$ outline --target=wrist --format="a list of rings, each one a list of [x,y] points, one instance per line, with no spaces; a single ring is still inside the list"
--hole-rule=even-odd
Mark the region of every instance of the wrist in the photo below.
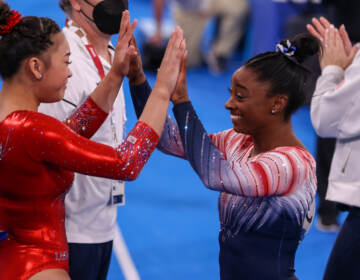
[[[136,86],[142,84],[146,81],[146,77],[144,72],[143,71],[142,69],[140,72],[133,77],[129,77],[129,84],[133,86]]]
[[[170,98],[170,95],[168,89],[165,87],[157,86],[156,83],[153,89],[152,94],[159,98],[168,102],[169,102]]]
[[[107,75],[110,80],[111,78],[111,81],[115,83],[120,83],[121,85],[122,81],[123,83],[124,75],[120,73],[117,73],[111,69],[110,70]]]
[[[171,100],[174,105],[181,104],[181,103],[190,102],[190,100],[188,96],[185,96],[181,97],[174,99]]]

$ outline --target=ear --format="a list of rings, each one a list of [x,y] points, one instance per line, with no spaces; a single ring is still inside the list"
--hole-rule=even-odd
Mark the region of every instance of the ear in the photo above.
[[[27,64],[30,74],[37,80],[41,80],[43,75],[44,72],[45,74],[45,65],[43,62],[43,61],[36,57],[30,57],[27,62]]]
[[[279,94],[275,96],[274,95],[274,99],[273,104],[271,109],[272,114],[279,113],[284,111],[288,103],[288,96],[283,94]]]
[[[69,1],[71,5],[73,10],[78,12],[78,10],[79,12],[81,8],[79,3],[78,0],[69,0]]]

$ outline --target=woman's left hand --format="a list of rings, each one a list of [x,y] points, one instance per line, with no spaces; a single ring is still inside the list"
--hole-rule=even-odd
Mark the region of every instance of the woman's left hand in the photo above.
[[[175,106],[175,104],[183,103],[189,101],[187,86],[186,71],[187,73],[187,57],[186,53],[185,53],[182,59],[180,72],[178,78],[175,89],[171,97],[171,100]]]
[[[345,70],[352,62],[358,50],[357,44],[351,48],[349,54],[345,49],[344,45],[338,30],[333,26],[329,26],[331,27],[326,29],[323,44],[323,48],[322,53],[320,57],[320,65],[322,70],[329,65],[336,65],[340,67]]]

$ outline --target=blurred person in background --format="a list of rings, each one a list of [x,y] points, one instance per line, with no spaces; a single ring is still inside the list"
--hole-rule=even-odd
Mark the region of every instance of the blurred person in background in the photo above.
[[[175,21],[184,31],[184,35],[187,42],[188,54],[188,67],[196,67],[201,65],[206,62],[210,70],[216,73],[224,71],[226,67],[226,61],[231,57],[245,31],[245,20],[247,16],[249,7],[247,0],[172,0],[172,13]],[[208,54],[204,55],[201,49],[201,42],[206,25],[209,20],[219,18],[217,31],[210,50]],[[163,12],[166,0],[153,0],[156,24],[156,32],[151,41],[156,44],[160,44],[164,39],[161,35]]]

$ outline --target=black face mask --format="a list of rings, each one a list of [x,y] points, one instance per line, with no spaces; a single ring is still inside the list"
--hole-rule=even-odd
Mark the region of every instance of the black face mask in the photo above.
[[[83,0],[88,4],[94,8],[93,13],[93,19],[92,19],[82,11],[79,11],[90,20],[94,22],[100,31],[106,34],[112,35],[118,33],[120,28],[120,24],[122,16],[122,12],[128,9],[128,0],[105,0],[101,2],[94,6],[94,5],[90,3],[86,0]]]

